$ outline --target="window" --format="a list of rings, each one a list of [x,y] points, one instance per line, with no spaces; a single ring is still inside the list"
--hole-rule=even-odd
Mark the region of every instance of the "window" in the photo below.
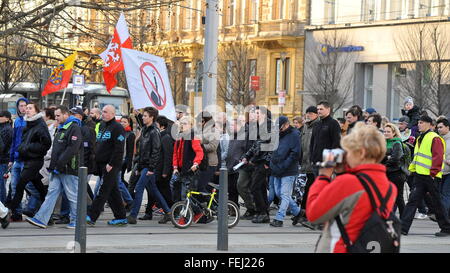
[[[431,16],[432,0],[419,0],[419,16],[422,17]]]
[[[324,4],[325,10],[324,9],[325,21],[326,19],[325,24],[334,24],[335,22],[335,0],[324,0]]]
[[[249,60],[250,74],[251,76],[255,76],[256,75],[257,61],[256,59],[251,59]]]
[[[365,0],[363,1],[362,10],[362,16],[361,20],[364,22],[366,22],[373,21],[375,16],[375,0]]]
[[[186,0],[186,6],[189,7],[189,8],[182,8],[183,10],[183,19],[182,17],[183,23],[183,29],[191,29],[192,15],[192,9],[190,9],[191,6],[192,8],[192,0],[188,0],[187,2]]]
[[[285,0],[273,0],[273,7],[274,7],[272,11],[273,11],[272,15],[272,19],[276,20],[277,19],[283,19],[284,11]]]
[[[372,107],[373,87],[373,65],[369,64],[365,64],[364,77],[364,106],[365,108]]]
[[[233,25],[234,21],[234,12],[235,0],[229,0],[227,9],[226,18],[226,25],[229,26]]]
[[[187,92],[186,87],[186,79],[190,77],[191,73],[191,62],[184,62],[183,65],[183,85],[184,92]]]
[[[402,0],[391,0],[390,5],[390,9],[391,19],[401,19],[402,5]]]
[[[415,12],[415,4],[416,0],[408,0],[408,17],[410,18],[414,18]]]
[[[279,90],[285,90],[286,92],[289,90],[290,72],[290,58],[285,58],[284,63],[281,58],[277,58],[276,60],[276,64],[275,85],[275,92],[277,95]]]
[[[386,13],[387,12],[386,7],[386,1],[388,0],[381,0],[380,6],[380,10],[379,17],[380,15],[379,19],[381,20],[385,20],[387,18]]]
[[[258,0],[247,0],[249,5],[247,6],[248,12],[247,23],[251,24],[255,24],[257,22],[258,6]]]

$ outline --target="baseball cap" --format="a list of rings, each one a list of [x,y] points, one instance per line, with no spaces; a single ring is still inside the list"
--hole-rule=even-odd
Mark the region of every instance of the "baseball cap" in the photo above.
[[[376,110],[373,108],[367,108],[365,111],[370,114],[376,113]]]
[[[74,114],[78,114],[82,116],[84,115],[84,114],[83,110],[79,107],[74,107],[70,109],[70,113]]]
[[[279,124],[279,128],[280,130],[282,126],[289,121],[287,117],[285,116],[280,116],[278,119]]]
[[[10,119],[11,119],[12,116],[10,112],[8,111],[1,111],[0,113],[0,117],[6,117]]]
[[[410,121],[409,117],[407,116],[403,116],[399,119],[399,123],[406,122],[404,123],[409,123]]]

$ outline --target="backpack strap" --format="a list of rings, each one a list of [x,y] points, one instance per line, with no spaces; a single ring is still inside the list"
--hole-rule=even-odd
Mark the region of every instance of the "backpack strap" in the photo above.
[[[392,186],[390,183],[388,191],[385,197],[383,198],[381,193],[379,189],[371,178],[367,174],[363,173],[358,173],[357,176],[368,182],[371,185],[375,192],[380,202],[379,212],[382,214],[384,214],[387,208],[387,203],[392,193]],[[375,209],[377,209],[376,206]]]

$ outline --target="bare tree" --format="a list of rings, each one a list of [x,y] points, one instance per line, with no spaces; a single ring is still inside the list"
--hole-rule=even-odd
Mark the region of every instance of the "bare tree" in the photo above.
[[[351,40],[346,32],[334,30],[324,32],[322,37],[313,43],[308,45],[305,51],[305,71],[304,82],[305,90],[310,92],[313,104],[325,100],[331,103],[334,112],[342,108],[344,104],[348,102],[353,88],[354,63],[359,56],[354,53],[342,50],[344,48],[351,45]]]
[[[425,23],[423,24],[411,25],[400,35],[394,37],[395,44],[402,60],[401,68],[406,69],[406,76],[398,78],[397,87],[403,96],[410,96],[414,99],[416,104],[437,116],[449,113],[448,106],[450,102],[448,85],[443,84],[448,83],[450,74],[450,67],[448,58],[449,50],[447,36],[442,26],[438,24]]]
[[[254,102],[255,96],[255,91],[250,89],[250,78],[252,75],[256,75],[256,69],[255,64],[251,60],[254,55],[254,50],[252,46],[242,41],[238,41],[229,44],[225,44],[219,54],[218,67],[218,96],[227,103],[235,106],[239,105],[246,106]]]

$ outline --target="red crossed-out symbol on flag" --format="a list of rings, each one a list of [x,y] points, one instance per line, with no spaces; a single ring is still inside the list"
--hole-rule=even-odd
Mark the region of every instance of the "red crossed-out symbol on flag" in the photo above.
[[[149,62],[144,62],[140,67],[140,72],[142,84],[146,93],[148,97],[151,101],[156,109],[161,110],[165,108],[166,104],[166,89],[162,78],[159,72],[153,64]]]

